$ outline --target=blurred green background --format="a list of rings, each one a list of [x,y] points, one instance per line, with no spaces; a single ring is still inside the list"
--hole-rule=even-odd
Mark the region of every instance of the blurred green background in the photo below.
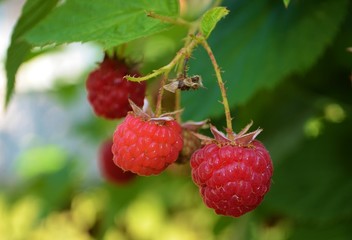
[[[350,151],[352,128],[351,82],[352,62],[352,4],[349,0],[291,1],[287,9],[281,1],[266,0],[258,2],[238,1],[222,1],[231,13],[218,24],[209,41],[223,73],[236,131],[253,119],[255,128],[260,127],[264,129],[258,138],[269,150],[274,163],[274,175],[271,189],[260,206],[254,211],[239,218],[222,217],[205,207],[191,178],[188,166],[171,166],[160,176],[140,177],[128,184],[119,186],[105,182],[100,175],[97,163],[99,145],[112,135],[118,121],[107,121],[94,116],[86,100],[85,81],[88,74],[104,56],[101,45],[93,43],[73,44],[47,49],[31,56],[31,60],[22,65],[18,73],[16,91],[7,110],[0,113],[0,239],[119,239],[144,240],[250,239],[259,240],[352,239],[352,160]],[[209,117],[220,130],[225,124],[220,95],[209,59],[201,48],[197,48],[190,61],[189,74],[201,74],[206,89],[182,93],[183,120],[201,120]],[[141,69],[144,75],[167,64],[181,46],[188,30],[179,26],[130,42],[126,49],[128,56],[141,63]],[[1,20],[8,26],[0,30],[7,39],[1,42],[1,59],[4,63],[12,29],[24,1],[9,0],[0,2]],[[192,0],[183,12],[185,18],[191,19],[201,14],[211,1]],[[158,78],[148,81],[148,97],[153,100],[158,87]],[[2,67],[0,78],[1,102],[5,93],[5,75]],[[171,106],[170,94],[165,96],[165,106]]]

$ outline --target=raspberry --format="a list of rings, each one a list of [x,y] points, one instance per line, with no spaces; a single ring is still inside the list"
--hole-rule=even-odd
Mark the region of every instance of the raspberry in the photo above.
[[[101,145],[99,153],[99,168],[102,176],[108,181],[112,183],[119,184],[124,184],[129,182],[137,176],[134,173],[126,171],[123,170],[114,164],[113,159],[113,154],[111,149],[112,149],[113,142],[111,139],[106,141]]]
[[[208,143],[202,148],[196,151],[191,158],[192,177],[194,182],[200,189],[200,193],[204,201],[207,206],[214,209],[217,214],[229,216],[238,217],[256,208],[262,201],[265,194],[269,191],[270,187],[273,170],[272,162],[268,152],[262,143],[253,139],[262,130],[258,130],[252,133],[245,134],[245,131],[235,136],[233,140],[225,140],[224,135],[216,136],[216,140]],[[212,132],[217,132],[213,127]]]
[[[104,118],[111,119],[121,118],[126,116],[127,112],[131,110],[128,100],[129,99],[135,102],[137,106],[142,106],[145,95],[146,86],[145,82],[138,83],[125,80],[124,75],[140,75],[136,72],[133,72],[125,62],[115,57],[111,58],[106,55],[103,61],[98,68],[89,74],[86,84],[88,95],[88,99],[96,115]]]
[[[174,120],[164,120],[163,118],[147,119],[131,111],[117,128],[114,134],[113,140],[114,142],[112,149],[114,156],[114,163],[125,170],[133,172],[137,174],[146,176],[161,173],[167,166],[176,161],[183,145],[183,142],[181,132],[181,126]]]

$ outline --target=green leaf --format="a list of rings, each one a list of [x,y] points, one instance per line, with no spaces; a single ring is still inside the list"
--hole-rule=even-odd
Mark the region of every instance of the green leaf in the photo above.
[[[53,44],[57,45],[66,43],[95,41],[101,43],[106,49],[141,37],[148,36],[166,29],[173,25],[161,22],[160,20],[147,17],[146,11],[152,11],[159,15],[172,16],[177,16],[178,12],[178,1],[174,0],[136,1],[110,0],[90,1],[88,5],[86,0],[68,0],[54,10],[52,14],[26,35],[26,40],[37,46],[44,46],[49,44]]]
[[[271,154],[274,165],[274,175],[271,189],[260,208],[270,216],[296,218],[298,222],[306,222],[324,224],[346,218],[351,218],[352,210],[349,200],[352,196],[352,182],[347,169],[351,168],[350,154],[348,146],[348,132],[352,132],[351,110],[348,106],[350,92],[344,83],[331,85],[331,79],[344,72],[348,72],[349,67],[336,64],[336,58],[332,57],[331,52],[341,48],[334,42],[333,47],[328,50],[324,57],[320,59],[314,67],[301,76],[294,75],[277,86],[274,91],[261,91],[245,105],[237,108],[235,121],[237,128],[241,128],[250,119],[254,119],[255,126],[259,126],[265,130],[259,136],[259,140],[263,142]],[[340,124],[333,123],[324,117],[326,110],[333,103],[343,108],[345,117]],[[312,117],[321,119],[322,129],[316,138],[308,137],[304,130],[306,124]],[[345,37],[345,31],[341,29],[341,37]]]
[[[5,64],[6,73],[7,79],[7,83],[5,101],[5,106],[7,106],[13,93],[15,85],[15,80],[16,74],[21,64],[26,60],[28,60],[27,56],[30,52],[31,46],[23,39],[23,35],[27,32],[32,28],[49,13],[52,8],[57,4],[58,0],[28,0],[25,4],[22,10],[22,13],[16,25],[12,34],[11,41],[10,45],[7,51],[7,56]]]
[[[256,4],[243,0],[239,0],[232,3],[229,7],[232,14],[225,18],[221,24],[213,32],[209,42],[220,67],[223,72],[223,78],[227,89],[229,104],[233,107],[245,103],[260,89],[273,87],[280,81],[294,73],[301,73],[309,69],[324,52],[327,47],[331,44],[347,14],[349,1],[345,0],[326,0],[318,2],[306,1],[299,1],[286,10],[280,2],[267,0],[261,1]],[[202,76],[205,89],[183,93],[182,101],[184,106],[187,106],[183,114],[184,118],[198,120],[223,115],[223,106],[218,102],[222,99],[216,82],[214,70],[206,54],[200,48],[195,51],[193,59],[190,63],[189,74],[198,74]],[[199,99],[202,99],[202,107],[199,107]]]
[[[272,187],[265,200],[265,205],[270,206],[271,212],[283,214],[293,217],[300,221],[312,221],[323,224],[333,221],[350,218],[352,215],[352,206],[349,201],[352,197],[352,180],[350,176],[350,171],[352,164],[348,159],[349,154],[349,137],[345,134],[352,124],[350,119],[340,124],[325,123],[323,134],[315,139],[306,139],[296,146],[294,151],[289,155],[280,159],[275,168]]]
[[[204,37],[207,39],[215,27],[218,22],[229,13],[229,9],[228,11],[225,7],[216,7],[207,11],[203,16],[201,22],[201,31]]]
[[[283,0],[283,2],[286,8],[287,8],[290,2],[290,0]]]
[[[297,223],[294,229],[287,240],[309,240],[313,239],[326,240],[336,239],[337,240],[347,240],[351,238],[352,234],[351,227],[352,223],[351,219],[346,221],[323,225],[315,225],[311,223]]]
[[[7,56],[5,64],[7,82],[6,88],[5,105],[6,108],[9,103],[11,98],[14,91],[15,85],[15,80],[16,74],[21,64],[23,63],[30,51],[30,45],[23,41],[19,40],[17,41],[12,41],[7,51]]]

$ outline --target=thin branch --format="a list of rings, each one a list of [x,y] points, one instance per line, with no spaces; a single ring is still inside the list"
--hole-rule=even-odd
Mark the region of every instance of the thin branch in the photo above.
[[[156,111],[156,117],[160,116],[161,115],[162,107],[162,100],[164,89],[164,85],[165,85],[168,78],[168,73],[165,73],[161,80],[158,94],[157,98]]]
[[[221,71],[218,65],[214,55],[210,47],[204,37],[199,37],[200,43],[204,48],[208,54],[209,57],[213,65],[218,83],[221,92],[222,98],[222,102],[224,107],[226,119],[227,127],[226,132],[227,130],[228,136],[229,138],[233,138],[232,134],[233,130],[232,125],[232,119],[231,117],[229,105],[223,80],[222,81]],[[232,140],[234,139],[229,139]]]

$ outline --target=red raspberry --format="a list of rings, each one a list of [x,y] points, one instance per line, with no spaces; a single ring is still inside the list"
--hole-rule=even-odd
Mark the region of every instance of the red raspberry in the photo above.
[[[161,173],[167,166],[176,161],[183,145],[183,142],[181,132],[181,127],[175,120],[147,119],[130,112],[122,123],[117,128],[114,134],[112,151],[113,151],[115,164],[125,170],[133,172],[137,174],[146,176]]]
[[[124,184],[129,182],[137,176],[134,173],[126,171],[123,170],[114,164],[113,159],[113,154],[111,149],[112,149],[113,142],[112,140],[108,140],[102,144],[100,148],[99,155],[99,168],[102,176],[108,181],[115,184]]]
[[[194,153],[191,158],[192,176],[193,180],[200,188],[200,193],[204,201],[207,206],[214,209],[217,214],[238,217],[256,208],[262,201],[265,194],[269,191],[273,169],[272,162],[269,154],[262,143],[253,139],[262,130],[258,130],[252,133],[235,135],[234,140],[224,141],[224,136],[220,136],[221,140],[206,145]]]
[[[106,55],[102,63],[100,63],[99,68],[89,74],[86,84],[88,95],[88,99],[96,115],[110,119],[122,118],[126,116],[127,112],[131,110],[128,100],[130,98],[137,106],[142,106],[145,95],[146,87],[145,81],[140,83],[128,81],[124,79],[124,75],[140,75],[136,72],[133,72],[126,64],[124,61],[116,58],[111,58]]]

